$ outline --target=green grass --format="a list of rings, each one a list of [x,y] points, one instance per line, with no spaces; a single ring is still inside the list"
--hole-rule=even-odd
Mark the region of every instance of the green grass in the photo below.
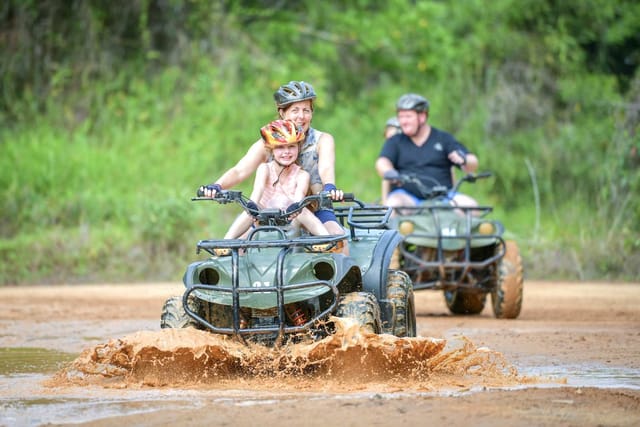
[[[276,116],[271,102],[246,102],[250,99],[270,99],[272,90],[227,93],[207,78],[189,80],[189,87],[170,69],[156,80],[134,80],[128,93],[96,88],[102,106],[82,121],[75,116],[71,103],[30,123],[0,130],[0,205],[3,213],[0,225],[0,285],[50,282],[179,280],[186,265],[195,258],[196,240],[222,236],[240,208],[190,201],[199,185],[211,182],[237,161],[258,137],[259,127]],[[627,169],[621,160],[632,139],[611,133],[612,142],[596,147],[614,119],[598,121],[583,117],[579,124],[557,124],[546,130],[548,123],[499,136],[485,132],[482,114],[472,114],[461,132],[467,145],[481,156],[482,170],[492,170],[495,177],[461,189],[495,208],[494,216],[505,223],[509,237],[519,242],[528,278],[617,279],[640,280],[639,203],[629,196],[640,183],[637,169]],[[393,110],[392,100],[401,89],[389,85],[370,92],[349,104],[317,105],[313,126],[335,135],[337,186],[371,203],[379,199],[380,180],[373,167],[382,143],[382,126]],[[434,125],[446,128],[447,118],[442,116]],[[239,186],[239,190],[250,191],[251,179]],[[594,122],[596,127],[588,130],[585,124]],[[562,146],[572,146],[572,152],[563,151]]]

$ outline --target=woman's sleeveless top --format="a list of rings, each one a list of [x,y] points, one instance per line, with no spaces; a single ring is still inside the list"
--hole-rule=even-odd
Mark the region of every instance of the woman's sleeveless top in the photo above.
[[[306,138],[302,145],[300,153],[298,157],[298,161],[302,168],[310,174],[310,193],[316,194],[322,190],[322,181],[319,174],[318,163],[318,142],[323,132],[318,131],[313,128],[309,128]]]

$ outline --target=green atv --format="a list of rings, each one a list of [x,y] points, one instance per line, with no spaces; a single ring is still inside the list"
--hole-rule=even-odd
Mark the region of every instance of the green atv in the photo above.
[[[496,318],[517,318],[520,314],[523,297],[523,268],[517,242],[502,238],[505,230],[502,223],[488,217],[493,208],[485,206],[465,207],[454,206],[448,196],[450,190],[434,181],[432,188],[427,188],[416,176],[395,173],[384,178],[390,181],[414,184],[422,194],[423,202],[418,206],[394,208],[396,213],[390,220],[390,225],[405,237],[394,257],[391,267],[400,269],[408,274],[413,282],[415,290],[430,289],[443,291],[448,310],[455,314],[477,314],[484,310],[487,294],[491,294],[493,311]],[[479,179],[490,177],[491,173],[486,172],[477,175],[469,174],[460,179],[451,191],[455,193],[463,182],[472,183]]]
[[[256,220],[246,239],[200,240],[197,245],[198,252],[204,251],[212,256],[189,265],[182,279],[186,288],[183,295],[169,298],[162,307],[161,328],[178,328],[191,327],[236,337],[242,340],[270,346],[307,338],[319,339],[336,331],[332,317],[349,318],[371,333],[386,333],[401,337],[414,337],[416,333],[413,287],[407,274],[389,269],[390,259],[402,240],[398,232],[386,226],[392,210],[378,206],[368,207],[347,193],[344,200],[351,204],[338,207],[334,210],[345,231],[345,235],[315,236],[291,230],[291,217],[310,204],[331,205],[330,193],[308,196],[295,209],[258,209],[257,205],[237,191],[221,191],[213,198],[198,197],[191,200],[206,200],[222,204],[237,203]],[[338,248],[343,244],[348,245],[349,255],[344,255]]]

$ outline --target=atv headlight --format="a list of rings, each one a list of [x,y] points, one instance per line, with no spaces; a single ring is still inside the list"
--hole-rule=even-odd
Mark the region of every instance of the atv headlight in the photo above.
[[[316,244],[308,246],[307,249],[311,252],[327,252],[335,245],[332,243],[323,243],[319,244]]]
[[[332,279],[335,275],[335,271],[334,267],[331,263],[324,261],[316,263],[313,267],[313,273],[317,279],[322,280],[328,281]]]
[[[216,256],[221,257],[230,256],[231,254],[231,249],[229,248],[214,248],[213,251]]]
[[[481,234],[486,235],[490,235],[495,233],[495,229],[494,225],[490,222],[482,222],[478,227],[478,232]]]
[[[209,267],[206,267],[199,272],[198,279],[201,284],[212,285],[217,285],[220,280],[220,275],[217,269]]]
[[[415,228],[415,226],[413,222],[409,221],[402,221],[399,225],[398,229],[399,233],[406,236],[407,235],[412,234]]]

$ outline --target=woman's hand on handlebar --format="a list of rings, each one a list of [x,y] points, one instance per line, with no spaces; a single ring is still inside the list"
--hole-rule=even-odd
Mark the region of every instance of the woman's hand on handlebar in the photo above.
[[[222,188],[220,184],[215,183],[213,184],[203,185],[199,187],[197,191],[197,195],[198,197],[202,197],[215,198],[217,193],[221,192]]]
[[[334,184],[326,183],[323,188],[323,192],[328,192],[332,200],[337,201],[342,201],[344,198],[344,192],[341,190],[337,189],[335,185]]]

